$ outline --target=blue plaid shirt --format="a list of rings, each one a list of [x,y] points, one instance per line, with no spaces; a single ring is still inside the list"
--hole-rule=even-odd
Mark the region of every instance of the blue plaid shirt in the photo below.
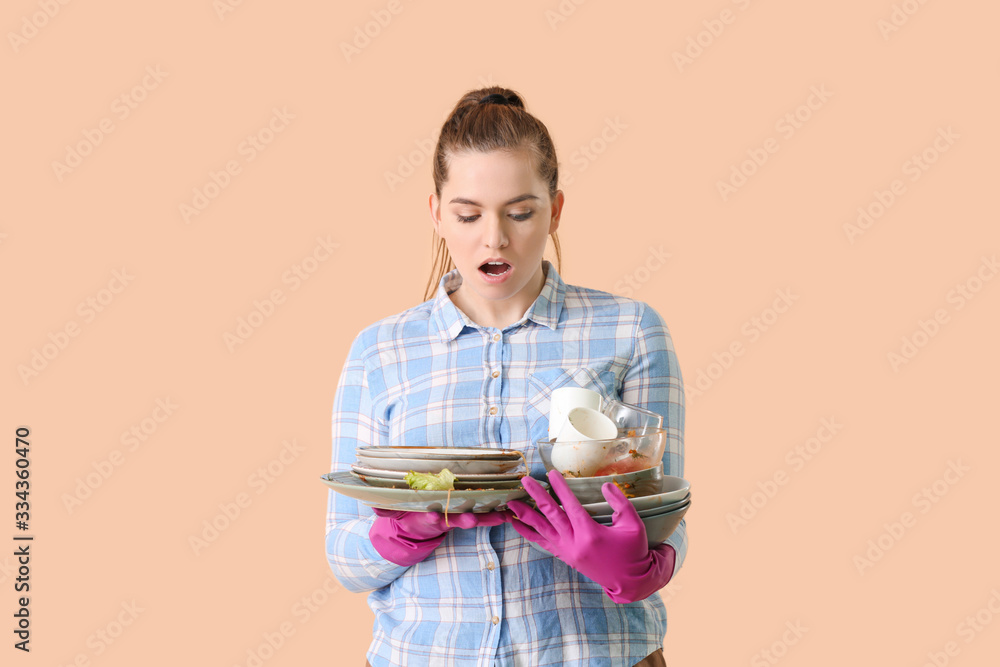
[[[564,283],[552,263],[542,260],[547,273],[542,291],[520,320],[502,329],[477,326],[447,296],[462,283],[456,269],[442,277],[435,298],[366,327],[353,341],[336,390],[332,420],[332,471],[348,471],[358,445],[478,446],[523,450],[532,476],[543,479],[545,470],[533,443],[547,437],[549,400],[553,388],[578,385],[663,415],[669,441],[663,458],[664,474],[683,476],[684,393],[681,374],[666,323],[652,307],[638,300]],[[662,646],[667,627],[665,608],[659,593],[630,604],[615,604],[597,584],[560,561],[533,548],[509,525],[450,530],[441,545],[425,560],[408,568],[385,560],[372,546],[368,534],[375,516],[370,507],[330,490],[326,530],[326,553],[336,579],[351,592],[371,591],[367,599],[375,617],[373,640],[366,655],[373,667],[434,665],[491,667],[510,666],[631,666]],[[667,542],[676,549],[675,576],[688,551],[684,521]]]

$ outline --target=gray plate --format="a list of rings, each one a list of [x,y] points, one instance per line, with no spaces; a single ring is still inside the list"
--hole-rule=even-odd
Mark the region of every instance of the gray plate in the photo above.
[[[420,446],[362,446],[356,448],[356,453],[375,458],[442,459],[466,458],[485,459],[520,460],[520,451],[507,449],[476,447],[442,447]]]
[[[351,471],[340,471],[323,474],[320,479],[329,487],[335,491],[356,499],[369,506],[392,510],[417,511],[444,511],[448,496],[447,491],[435,491],[404,489],[380,488],[370,486],[352,476]],[[448,507],[448,512],[482,512],[505,508],[508,500],[530,498],[523,488],[486,491],[452,490]],[[543,486],[548,487],[546,480],[538,480]]]
[[[497,489],[511,489],[520,487],[521,483],[519,478],[513,480],[469,481],[455,480],[454,485],[456,490]],[[385,488],[410,489],[405,479],[389,478],[361,473],[351,470],[352,476],[371,486]]]
[[[672,505],[690,496],[690,483],[681,477],[664,475],[662,479],[659,493],[629,499],[633,505],[640,513],[645,510]],[[592,515],[610,515],[615,510],[606,502],[595,502],[582,505]]]
[[[684,509],[690,505],[690,497],[684,500],[671,505],[640,511],[638,513],[641,519],[645,519],[671,513],[677,510]],[[597,515],[592,517],[596,522],[611,525],[614,514],[607,515]]]
[[[486,474],[499,475],[508,473],[522,466],[520,457],[513,459],[463,458],[442,459],[390,458],[370,457],[364,453],[359,451],[356,456],[359,464],[366,467],[380,469],[384,471],[396,471],[405,473],[409,471],[439,473],[443,468],[447,468],[457,475],[462,474]]]
[[[361,475],[392,479],[404,480],[410,469],[404,471],[364,465],[352,464],[351,469]],[[449,468],[457,476],[457,481],[468,482],[503,481],[519,480],[525,473],[478,474],[470,473],[461,473]],[[427,472],[417,470],[414,472]],[[440,471],[435,469],[435,473]]]
[[[646,529],[648,546],[652,548],[667,540],[679,525],[690,506],[690,502],[673,510],[643,518],[642,520]],[[529,541],[529,545],[535,549],[551,556],[551,552],[534,543]]]

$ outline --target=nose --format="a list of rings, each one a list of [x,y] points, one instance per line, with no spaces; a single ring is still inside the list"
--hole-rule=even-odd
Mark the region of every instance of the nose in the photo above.
[[[489,216],[486,220],[484,227],[484,241],[488,248],[500,248],[506,246],[508,242],[508,238],[505,223],[501,218]]]

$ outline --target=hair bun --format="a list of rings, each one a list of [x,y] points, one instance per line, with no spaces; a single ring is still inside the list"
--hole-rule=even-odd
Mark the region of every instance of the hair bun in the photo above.
[[[499,93],[493,93],[480,99],[479,104],[497,103],[497,104],[513,106],[521,106],[520,101],[515,95],[513,99]]]

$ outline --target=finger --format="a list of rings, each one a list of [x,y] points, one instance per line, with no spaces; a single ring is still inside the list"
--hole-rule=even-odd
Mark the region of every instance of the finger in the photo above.
[[[521,522],[533,528],[540,535],[547,540],[552,541],[558,541],[559,531],[551,523],[546,515],[540,513],[521,501],[513,500],[507,503],[509,508],[516,514],[513,523]]]
[[[563,509],[563,513],[571,524],[576,525],[581,521],[591,521],[589,513],[583,507],[572,491],[566,483],[561,473],[556,470],[551,470],[548,474],[550,483],[562,502]]]
[[[531,495],[536,500],[537,510],[545,516],[553,527],[561,533],[565,533],[572,534],[572,525],[562,508],[559,505],[551,496],[536,480],[532,480],[531,484],[537,488],[537,493]],[[549,474],[550,484],[553,474],[560,475],[558,471],[551,471]]]
[[[616,528],[624,527],[637,534],[641,533],[645,540],[645,527],[634,506],[619,488],[612,483],[605,483],[602,487],[602,493],[613,509],[611,527]]]
[[[602,485],[602,493],[608,502],[616,513],[626,511],[626,506],[632,507],[631,503],[620,488],[614,483],[608,482]]]
[[[521,479],[521,485],[528,494],[537,504],[540,498],[548,496],[548,492],[533,478],[529,476],[526,476]]]
[[[444,513],[435,511],[427,511],[425,512],[413,512],[416,516],[411,520],[423,527],[430,527],[443,533],[448,531],[450,527],[445,525]],[[455,515],[453,512],[449,517],[449,524]]]
[[[480,513],[475,515],[478,526],[496,526],[508,522],[514,517],[505,511],[492,511],[487,513]]]
[[[512,500],[507,503],[507,510],[513,514],[513,518],[517,519],[520,515],[525,513],[532,508],[526,503],[519,500]]]
[[[512,521],[516,518],[514,512],[506,508],[498,511],[496,513],[503,517],[503,521],[506,523],[510,523]]]
[[[479,523],[480,520],[478,516],[470,512],[464,513],[451,513],[449,516],[449,520],[450,528],[459,528],[468,529],[476,527]]]
[[[412,514],[412,512],[403,512],[399,510],[386,510],[378,508],[375,508],[375,516],[381,517],[384,519],[390,519],[394,521],[399,521],[405,518],[407,514]]]
[[[537,544],[547,550],[552,551],[551,543],[543,537],[535,530],[521,521],[515,519],[511,524],[515,531],[527,540]]]
[[[450,521],[453,527],[466,528],[474,528],[480,526],[497,526],[510,520],[503,512],[490,511],[490,512],[475,513],[469,512],[449,515],[452,517]]]

